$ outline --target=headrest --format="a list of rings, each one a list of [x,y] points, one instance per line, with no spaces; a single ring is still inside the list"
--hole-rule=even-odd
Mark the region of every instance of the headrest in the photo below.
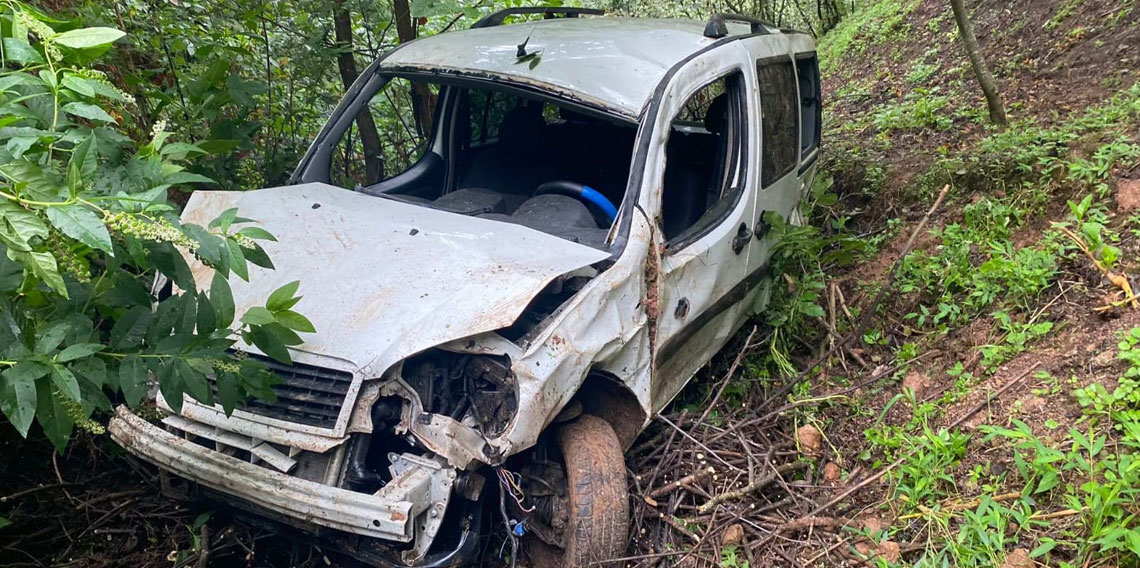
[[[722,93],[713,99],[708,108],[704,120],[705,129],[710,133],[718,135],[722,133],[727,119],[728,108],[727,105],[727,93]]]

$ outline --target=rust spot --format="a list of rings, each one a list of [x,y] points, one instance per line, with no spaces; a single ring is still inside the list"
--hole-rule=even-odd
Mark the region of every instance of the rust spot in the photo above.
[[[661,250],[655,246],[650,248],[645,265],[645,283],[646,287],[644,305],[648,320],[648,331],[651,350],[655,346],[659,308],[659,294],[660,258]]]
[[[390,516],[390,520],[394,522],[402,522],[407,520],[407,515],[399,511],[393,511]]]

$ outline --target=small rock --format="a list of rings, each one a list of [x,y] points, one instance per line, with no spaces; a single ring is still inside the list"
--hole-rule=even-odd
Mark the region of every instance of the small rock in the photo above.
[[[854,544],[855,551],[863,558],[866,558],[870,556],[873,550],[870,541],[862,540]]]
[[[873,516],[869,516],[862,519],[861,524],[861,528],[863,531],[871,536],[876,536],[886,528],[886,524],[880,518]]]
[[[1116,203],[1119,209],[1123,212],[1130,212],[1136,210],[1140,210],[1140,180],[1122,180],[1117,184]]]
[[[1045,407],[1045,399],[1039,396],[1031,395],[1020,400],[1022,413],[1037,413]]]
[[[986,422],[986,416],[985,412],[977,412],[975,415],[968,419],[960,425],[960,429],[964,432],[970,432],[977,429],[980,426]]]
[[[877,552],[888,564],[894,564],[898,562],[901,556],[901,549],[899,543],[892,541],[884,541],[879,543]]]
[[[909,389],[914,392],[916,399],[921,400],[930,386],[931,382],[929,378],[926,374],[915,371],[912,371],[907,373],[902,382],[902,387],[903,391]]]
[[[819,430],[813,425],[804,425],[796,430],[796,438],[797,444],[805,454],[812,456],[818,456],[822,445],[822,436]]]
[[[1004,474],[1009,471],[1009,466],[1005,463],[1000,461],[996,461],[991,463],[989,469],[990,475],[995,477],[1000,476]]]
[[[826,482],[834,482],[839,480],[841,476],[841,468],[834,462],[828,462],[821,470],[822,479]]]
[[[1091,366],[1095,369],[1100,369],[1115,366],[1117,360],[1116,353],[1111,350],[1102,350],[1095,355],[1094,355],[1090,361]]]
[[[744,530],[742,524],[733,524],[727,527],[722,537],[722,545],[727,546],[738,545],[743,541],[744,535]]]
[[[1015,549],[1006,556],[1004,563],[1001,566],[1001,568],[1033,568],[1035,565],[1030,556],[1028,551],[1024,549]]]

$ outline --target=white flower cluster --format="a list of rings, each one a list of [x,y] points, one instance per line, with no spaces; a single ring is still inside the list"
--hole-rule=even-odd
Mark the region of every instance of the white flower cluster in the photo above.
[[[74,69],[73,72],[77,75],[89,80],[97,82],[103,85],[113,91],[129,105],[134,105],[136,102],[133,96],[114,85],[107,77],[106,73],[98,70],[85,68],[81,69]]]
[[[152,139],[156,138],[167,129],[168,123],[167,119],[164,117],[159,119],[152,125],[151,135]]]
[[[62,55],[58,48],[49,39],[55,35],[55,31],[46,24],[33,17],[33,16],[21,10],[16,12],[16,19],[31,32],[37,36],[43,43],[46,56],[53,61],[58,61],[62,59]]]
[[[131,236],[141,240],[156,242],[166,242],[193,250],[197,248],[198,243],[183,233],[180,229],[163,219],[151,220],[145,220],[133,214],[122,212],[113,212],[107,214],[104,220],[108,228],[125,236]]]

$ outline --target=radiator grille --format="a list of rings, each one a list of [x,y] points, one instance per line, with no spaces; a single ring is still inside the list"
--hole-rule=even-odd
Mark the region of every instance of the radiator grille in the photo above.
[[[274,402],[251,398],[240,409],[246,412],[289,422],[330,429],[335,427],[353,380],[351,373],[297,363],[286,365],[269,358],[252,354],[245,355],[262,363],[279,378],[279,383],[272,388],[278,399]]]

